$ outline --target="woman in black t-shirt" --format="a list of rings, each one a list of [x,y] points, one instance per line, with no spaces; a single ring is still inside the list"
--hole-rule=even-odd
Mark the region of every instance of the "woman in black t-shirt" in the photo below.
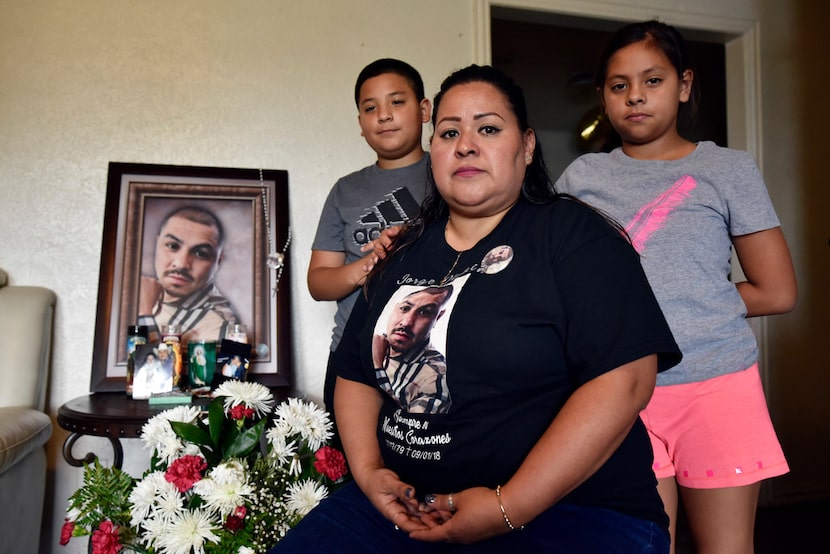
[[[638,414],[653,392],[657,372],[675,365],[681,356],[634,253],[621,231],[582,203],[555,194],[543,164],[539,144],[527,121],[523,92],[508,77],[492,67],[469,66],[448,77],[435,99],[431,148],[432,175],[436,192],[425,204],[421,219],[399,236],[367,282],[366,295],[357,301],[333,361],[339,372],[335,393],[336,418],[354,481],[327,498],[281,541],[273,551],[368,552],[544,552],[668,552],[667,520],[656,491],[649,440]],[[431,379],[429,393],[447,399],[445,411],[413,410],[404,405],[388,383],[418,383],[419,374],[387,374],[416,364],[376,365],[402,344],[425,344],[445,361],[440,380]],[[451,283],[452,295],[439,293]]]

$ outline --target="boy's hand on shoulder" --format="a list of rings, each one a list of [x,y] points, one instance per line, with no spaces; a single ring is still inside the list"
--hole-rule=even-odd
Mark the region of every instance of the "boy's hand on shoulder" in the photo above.
[[[393,245],[395,240],[403,229],[403,226],[399,225],[399,226],[390,227],[383,230],[378,238],[369,242],[361,247],[361,252],[367,252],[372,251],[375,258],[372,265],[374,265],[379,260],[384,258]]]

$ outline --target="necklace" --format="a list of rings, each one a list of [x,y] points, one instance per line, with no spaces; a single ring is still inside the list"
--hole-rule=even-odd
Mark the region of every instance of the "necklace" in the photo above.
[[[443,286],[452,273],[455,269],[464,251],[459,251],[452,265],[445,276],[442,279],[439,284],[439,286]]]
[[[275,296],[278,290],[278,284],[282,275],[285,265],[285,257],[292,238],[292,233],[290,225],[288,228],[286,241],[282,253],[275,251],[273,245],[273,241],[268,203],[268,196],[266,187],[264,183],[263,171],[260,167],[259,175],[262,198],[263,213],[265,221],[268,244],[268,253],[266,257],[266,265],[271,269],[275,271],[275,277],[274,286],[272,290]]]

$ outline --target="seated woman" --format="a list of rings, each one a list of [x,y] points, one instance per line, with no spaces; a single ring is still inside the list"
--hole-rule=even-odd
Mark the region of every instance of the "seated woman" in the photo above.
[[[397,237],[390,251],[367,280],[366,295],[357,302],[334,360],[339,372],[335,393],[336,418],[354,480],[327,498],[280,541],[272,552],[669,552],[668,522],[656,489],[649,439],[638,415],[653,393],[657,373],[677,363],[681,356],[643,273],[637,255],[621,231],[583,203],[554,193],[533,129],[529,128],[522,89],[493,67],[470,66],[447,77],[435,99],[431,147],[433,195],[425,204],[421,220]],[[429,336],[429,348],[441,354],[446,370],[432,394],[444,401],[444,410],[408,410],[387,383],[419,380],[422,364],[396,364],[394,377],[376,366],[378,334],[390,343]],[[409,314],[396,325],[387,325],[393,310]],[[402,301],[421,289],[431,292],[407,303]],[[439,293],[451,283],[452,296]]]

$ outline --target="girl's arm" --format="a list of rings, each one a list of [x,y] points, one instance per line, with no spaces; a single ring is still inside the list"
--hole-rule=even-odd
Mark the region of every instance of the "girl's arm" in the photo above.
[[[737,256],[747,280],[737,283],[736,286],[747,308],[747,317],[786,313],[793,309],[797,296],[797,283],[789,249],[780,227],[770,229],[732,238]]]
[[[657,355],[650,355],[619,367],[584,384],[574,392],[510,480],[501,486],[501,502],[512,525],[516,528],[527,523],[585,481],[599,469],[620,445],[652,395],[656,381]],[[445,524],[433,526],[429,531],[419,531],[412,534],[413,538],[432,541],[450,540],[464,543],[511,531],[501,513],[497,497],[492,489],[478,487],[454,493],[453,504],[457,510]],[[449,509],[446,495],[438,495],[434,508],[444,511]]]
[[[380,409],[383,402],[380,391],[365,384],[338,377],[336,382],[334,400],[337,425],[350,470],[358,486],[372,503],[385,517],[406,532],[425,528],[418,518],[418,501],[413,487],[401,481],[395,473],[385,467],[377,438],[377,428]]]

